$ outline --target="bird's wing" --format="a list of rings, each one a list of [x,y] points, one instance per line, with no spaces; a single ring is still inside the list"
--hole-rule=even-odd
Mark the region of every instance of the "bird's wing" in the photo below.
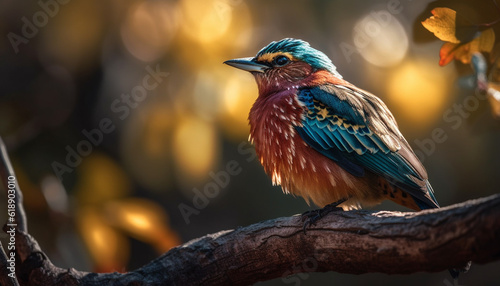
[[[297,97],[306,107],[307,111],[301,126],[296,127],[297,131],[307,144],[325,156],[333,160],[340,166],[355,176],[362,177],[366,169],[384,177],[392,183],[404,190],[413,197],[418,205],[422,208],[439,207],[432,193],[432,189],[428,181],[425,169],[399,131],[395,119],[382,101],[374,95],[360,89],[338,85],[329,84],[300,90]]]

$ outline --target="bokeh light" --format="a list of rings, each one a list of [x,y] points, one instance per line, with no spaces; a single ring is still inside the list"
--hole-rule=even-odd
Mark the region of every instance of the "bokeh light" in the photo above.
[[[189,114],[178,116],[175,129],[173,142],[174,158],[178,166],[177,172],[181,179],[181,183],[188,186],[200,181],[208,176],[208,172],[213,168],[219,153],[218,146],[218,138],[214,126],[208,122],[195,117]]]
[[[129,242],[123,235],[117,232],[111,227],[105,223],[98,208],[96,207],[86,207],[79,210],[77,214],[77,225],[86,246],[95,264],[95,271],[100,272],[125,271],[125,262],[128,261],[129,253]]]
[[[498,58],[492,68],[489,77],[488,96],[488,100],[490,104],[493,116],[500,120],[500,58]]]
[[[84,70],[90,67],[98,58],[100,51],[100,47],[98,43],[103,39],[106,29],[104,12],[100,7],[105,4],[97,0],[89,0],[87,1],[74,1],[69,5],[64,6],[64,13],[60,13],[55,17],[51,18],[46,27],[41,30],[41,34],[45,39],[42,43],[42,51],[41,58],[45,60],[53,61],[64,66],[70,70],[75,71],[80,69]]]
[[[396,109],[401,119],[411,125],[413,130],[424,130],[438,118],[442,115],[445,106],[448,101],[448,91],[452,83],[447,76],[445,71],[441,69],[434,63],[429,62],[408,60],[393,70],[388,80],[387,89],[388,99],[388,103]]]
[[[108,156],[102,153],[97,152],[93,152],[90,156],[83,159],[78,169],[79,174],[75,191],[78,201],[82,205],[90,204],[97,205],[101,204],[104,202],[129,195],[130,191],[131,191],[130,180],[121,167]]]
[[[365,60],[374,65],[381,67],[388,67],[393,66],[401,62],[407,53],[409,43],[407,34],[404,28],[397,18],[395,17],[386,10],[381,10],[377,11],[373,11],[361,18],[355,25],[353,31],[353,41],[360,54]]]
[[[144,104],[143,108],[133,113],[130,119],[126,123],[121,142],[120,150],[121,156],[128,170],[137,182],[149,190],[159,192],[164,192],[168,191],[171,184],[171,178],[168,174],[172,172],[170,162],[172,157],[171,153],[172,143],[172,129],[174,125],[175,116],[171,107],[168,101],[154,100],[148,104]]]
[[[133,5],[129,10],[125,21],[122,26],[121,35],[123,42],[128,51],[137,58],[144,61],[149,61],[156,60],[166,52],[171,41],[177,30],[179,17],[177,7],[170,2],[162,1],[144,1]]]
[[[113,202],[107,205],[105,211],[107,220],[114,226],[125,231],[135,238],[155,246],[158,252],[162,253],[175,246],[180,245],[180,239],[177,233],[169,228],[168,216],[161,206],[151,201],[142,199],[127,199]]]
[[[221,117],[221,123],[227,134],[236,140],[243,140],[247,138],[249,133],[248,116],[250,109],[258,95],[258,90],[255,81],[251,75],[246,73],[240,72],[241,73],[236,73],[226,78],[226,82],[223,91],[223,113]]]
[[[249,9],[245,1],[235,1],[213,0],[204,1],[188,0],[181,1],[179,10],[182,17],[182,25],[177,55],[182,59],[183,65],[196,70],[203,66],[212,69],[222,68],[221,62],[226,61],[228,56],[236,54],[243,49],[247,48],[253,36],[252,17]]]
[[[216,41],[222,37],[226,32],[228,30],[233,18],[231,6],[227,2],[218,0],[208,0],[204,1],[190,0],[182,0],[180,3],[180,9],[183,16],[183,23],[182,27],[186,34],[192,38],[205,44]]]
[[[48,205],[51,210],[61,214],[65,214],[69,211],[68,206],[69,206],[68,201],[68,197],[65,189],[61,182],[58,179],[58,178],[52,175],[48,175],[41,182],[41,190]]]
[[[221,103],[220,100],[221,87],[220,66],[218,69],[206,70],[200,68],[197,74],[194,82],[194,86],[190,86],[188,94],[192,95],[191,101],[187,104],[191,104],[197,116],[206,120],[213,120],[219,111]],[[184,107],[189,109],[189,106]]]

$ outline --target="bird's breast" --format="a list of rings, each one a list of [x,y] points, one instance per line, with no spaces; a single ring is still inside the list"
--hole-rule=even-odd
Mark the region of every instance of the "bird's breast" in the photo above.
[[[249,118],[251,127],[250,134],[250,140],[254,144],[261,163],[264,167],[265,171],[271,176],[274,184],[282,184],[282,170],[290,168],[294,163],[296,155],[297,144],[301,144],[297,137],[296,126],[301,126],[304,114],[304,106],[298,100],[294,93],[288,90],[285,92],[281,92],[265,98],[258,98],[251,110]]]

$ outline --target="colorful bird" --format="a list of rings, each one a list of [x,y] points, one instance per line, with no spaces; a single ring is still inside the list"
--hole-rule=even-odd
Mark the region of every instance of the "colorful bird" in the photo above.
[[[305,41],[287,38],[280,41],[271,43],[258,52],[255,57],[227,60],[226,64],[252,73],[258,85],[259,95],[249,114],[250,137],[265,171],[272,179],[273,184],[281,185],[284,192],[301,196],[319,206],[339,206],[346,210],[375,205],[386,199],[415,210],[439,207],[428,179],[427,172],[401,133],[393,116],[385,104],[376,96],[345,81],[325,54],[313,48]]]

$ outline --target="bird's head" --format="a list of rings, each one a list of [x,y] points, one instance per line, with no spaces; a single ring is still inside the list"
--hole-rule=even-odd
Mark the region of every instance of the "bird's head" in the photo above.
[[[256,80],[261,94],[267,94],[293,86],[301,85],[310,76],[316,72],[321,71],[325,71],[339,78],[342,78],[329,58],[323,53],[311,47],[307,42],[298,39],[286,38],[277,42],[272,42],[258,52],[255,57],[243,58],[229,60],[223,63],[252,73]]]

